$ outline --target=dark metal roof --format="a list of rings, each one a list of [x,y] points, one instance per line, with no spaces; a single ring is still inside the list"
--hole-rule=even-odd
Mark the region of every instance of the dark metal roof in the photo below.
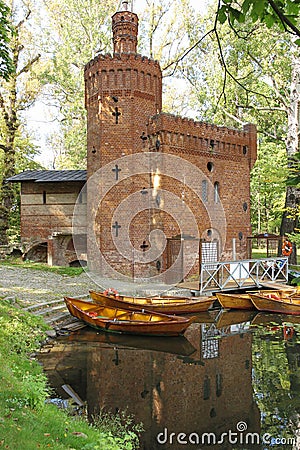
[[[12,182],[34,181],[35,182],[72,182],[76,181],[85,182],[87,179],[87,174],[86,170],[28,170],[7,178],[7,181]]]

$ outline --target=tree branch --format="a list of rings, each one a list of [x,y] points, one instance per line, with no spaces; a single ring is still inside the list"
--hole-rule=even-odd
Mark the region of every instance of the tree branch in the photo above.
[[[249,109],[254,109],[260,111],[280,111],[286,113],[287,113],[287,110],[285,108],[277,107],[273,106],[275,107],[269,106],[271,107],[259,107],[248,105],[249,106],[237,105],[238,108]]]
[[[227,109],[222,108],[222,110],[224,113],[226,115],[240,124],[243,125],[246,123],[234,115],[230,113],[227,111],[225,110]]]
[[[23,73],[28,72],[35,62],[38,61],[41,56],[41,54],[38,54],[38,55],[28,62],[17,74],[17,76],[21,75]]]
[[[300,31],[281,11],[273,0],[268,0],[268,2],[271,7],[279,18],[284,26],[284,28],[287,30],[285,31],[291,32],[286,28],[285,24],[286,25],[295,33],[292,34],[295,34],[300,37]]]
[[[285,138],[281,138],[279,137],[275,134],[268,133],[268,132],[263,129],[258,128],[257,131],[259,134],[264,135],[276,141],[278,141],[284,143],[285,143]]]
[[[180,61],[181,61],[195,48],[210,34],[215,31],[214,30],[213,28],[206,33],[194,44],[187,50],[178,58],[174,61],[173,61],[163,68],[162,69],[163,71],[175,64],[175,66],[173,70],[168,76],[172,76],[175,72],[177,68]]]
[[[20,29],[24,23],[24,22],[28,20],[31,14],[31,10],[29,9],[25,17],[21,20],[20,20],[16,26],[17,29]]]
[[[260,92],[249,89],[239,81],[240,80],[230,72],[228,68],[223,54],[222,47],[217,28],[218,20],[218,15],[221,5],[221,0],[218,0],[218,4],[214,23],[213,28],[206,33],[197,41],[189,48],[178,58],[170,63],[162,69],[163,71],[167,69],[172,66],[174,66],[173,71],[166,76],[172,76],[175,72],[180,62],[193,50],[208,36],[213,33],[215,34],[219,51],[220,58],[221,64],[224,69],[224,75],[222,91],[217,101],[217,106],[223,96],[226,104],[226,92],[227,75],[239,86],[246,92],[247,100],[249,95],[251,93],[265,98],[268,103],[272,98]]]

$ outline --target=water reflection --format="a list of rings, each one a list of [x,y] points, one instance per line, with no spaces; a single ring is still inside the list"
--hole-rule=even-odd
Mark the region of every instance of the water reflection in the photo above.
[[[124,336],[100,333],[88,328],[58,339],[48,353],[40,355],[46,372],[61,399],[67,397],[61,386],[68,383],[87,404],[89,419],[101,409],[113,412],[126,409],[144,424],[145,432],[142,437],[141,449],[149,450],[162,449],[256,449],[290,449],[294,447],[287,440],[295,435],[299,420],[300,404],[300,344],[298,333],[300,325],[296,323],[298,319],[245,311],[237,312],[218,312],[213,316],[199,315],[196,321],[181,338],[160,338]]]

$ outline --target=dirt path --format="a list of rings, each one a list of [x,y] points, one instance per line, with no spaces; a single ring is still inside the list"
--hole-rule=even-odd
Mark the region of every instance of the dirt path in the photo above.
[[[9,298],[13,301],[16,300],[20,305],[24,307],[39,303],[62,299],[65,295],[74,296],[87,295],[89,289],[98,288],[85,272],[76,277],[64,276],[50,272],[9,266],[0,266],[0,297]]]
[[[130,281],[112,280],[112,279],[96,277],[84,272],[78,276],[72,276],[61,275],[48,271],[37,270],[12,266],[0,266],[0,297],[10,298],[12,302],[16,301],[23,307],[27,307],[36,304],[48,302],[61,299],[63,301],[64,296],[78,297],[88,295],[89,289],[102,290],[112,287],[116,288],[119,292],[124,294],[141,296],[146,295],[158,295],[170,289],[173,289],[167,292],[171,295],[190,295],[189,289],[181,289],[163,284],[144,283],[140,284]]]

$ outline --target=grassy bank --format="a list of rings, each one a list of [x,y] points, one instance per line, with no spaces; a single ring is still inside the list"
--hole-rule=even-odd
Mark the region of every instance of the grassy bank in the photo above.
[[[54,266],[50,266],[46,263],[41,263],[30,261],[24,261],[20,258],[9,258],[0,260],[0,265],[11,266],[15,266],[23,268],[38,270],[55,273],[65,276],[75,276],[79,275],[84,272],[84,268],[80,267],[76,267]]]
[[[42,320],[10,305],[7,301],[0,299],[0,441],[0,448],[19,450],[47,449],[114,450],[130,450],[138,448],[138,442],[137,435],[126,426],[122,427],[119,420],[111,417],[109,421],[101,420],[98,428],[89,425],[84,418],[70,416],[64,411],[46,402],[49,395],[47,380],[40,365],[34,359],[29,357],[40,346],[40,342],[43,338],[46,327]]]

